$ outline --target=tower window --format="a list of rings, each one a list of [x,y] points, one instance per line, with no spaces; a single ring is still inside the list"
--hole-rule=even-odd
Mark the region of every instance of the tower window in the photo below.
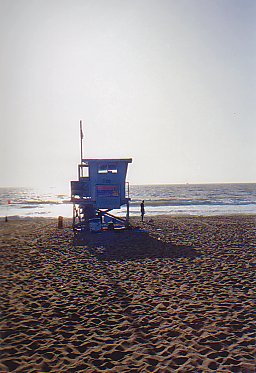
[[[116,174],[118,172],[117,167],[117,165],[115,164],[101,164],[100,166],[99,164],[98,173],[100,174],[104,174],[111,173]]]

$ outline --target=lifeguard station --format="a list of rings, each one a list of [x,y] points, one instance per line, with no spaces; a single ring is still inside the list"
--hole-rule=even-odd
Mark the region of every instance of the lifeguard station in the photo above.
[[[78,181],[71,181],[71,202],[73,202],[73,229],[76,231],[88,230],[90,226],[94,221],[103,224],[114,227],[117,222],[119,226],[129,227],[129,204],[130,200],[129,193],[129,184],[126,179],[128,164],[132,162],[132,158],[122,159],[82,159],[82,141],[83,135],[80,121],[81,141],[81,162],[78,166]],[[117,217],[110,213],[111,210],[118,209],[125,205],[127,206],[126,218]]]

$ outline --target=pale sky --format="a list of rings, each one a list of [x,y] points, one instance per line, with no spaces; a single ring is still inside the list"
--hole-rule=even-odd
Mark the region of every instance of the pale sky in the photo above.
[[[134,158],[129,168],[128,178],[132,184],[169,183],[255,182],[256,174],[256,21],[256,0],[0,0],[0,106],[1,186],[11,186],[60,185],[69,187],[69,181],[77,178],[77,164],[80,158],[79,139],[79,119],[84,121],[84,158]]]

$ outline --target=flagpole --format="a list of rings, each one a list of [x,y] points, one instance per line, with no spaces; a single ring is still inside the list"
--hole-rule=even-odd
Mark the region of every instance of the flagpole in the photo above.
[[[82,124],[82,120],[80,120],[80,145],[81,159],[81,163],[82,165],[83,153],[83,137]]]

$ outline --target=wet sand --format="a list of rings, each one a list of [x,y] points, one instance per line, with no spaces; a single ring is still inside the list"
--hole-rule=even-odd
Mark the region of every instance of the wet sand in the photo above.
[[[0,223],[0,232],[3,239],[1,246],[1,274],[2,278],[1,295],[1,355],[0,372],[133,372],[235,372],[250,373],[255,372],[255,322],[253,289],[255,285],[256,216],[206,217],[170,217],[156,217],[141,224],[138,219],[131,220],[137,230],[129,232],[110,232],[87,235],[84,239],[78,238],[74,240],[69,220],[65,220],[64,229],[57,229],[57,221],[49,219],[16,220]]]

